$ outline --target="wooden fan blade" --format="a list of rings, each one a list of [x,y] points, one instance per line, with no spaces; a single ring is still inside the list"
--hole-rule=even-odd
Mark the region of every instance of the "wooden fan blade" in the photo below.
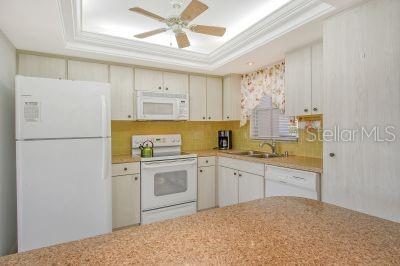
[[[183,21],[191,22],[193,19],[197,17],[201,14],[208,9],[208,6],[197,0],[192,0],[191,2],[182,13],[180,17]]]
[[[190,43],[188,38],[186,34],[187,33],[181,32],[183,33],[179,33],[175,34],[175,35],[177,42],[179,48],[183,48],[191,46],[190,45]]]
[[[146,32],[139,34],[138,34],[133,37],[140,38],[146,38],[166,31],[168,30],[165,28],[159,28],[161,29],[157,29],[152,31]]]
[[[134,7],[129,9],[131,11],[148,17],[159,21],[161,22],[165,22],[166,20],[166,19],[162,17],[150,12],[139,7]]]
[[[209,26],[201,25],[193,25],[194,26],[190,27],[190,30],[194,32],[208,35],[219,36],[223,36],[225,33],[226,32],[226,28],[222,27]]]

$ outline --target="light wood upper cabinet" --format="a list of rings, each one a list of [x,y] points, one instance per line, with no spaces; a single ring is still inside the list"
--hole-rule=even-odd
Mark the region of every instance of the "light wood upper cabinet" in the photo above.
[[[112,177],[112,223],[113,228],[119,228],[134,225],[140,223],[140,174],[135,174],[131,175],[116,176]]]
[[[311,46],[312,52],[312,95],[311,99],[312,107],[312,111],[311,109],[312,114],[323,114],[323,44],[324,43],[320,42],[315,44]]]
[[[205,167],[198,167],[198,196],[197,200],[198,210],[202,210],[212,208],[216,206],[216,171],[215,166],[209,166]]]
[[[285,102],[286,100],[285,112],[286,114],[295,116],[300,115],[307,115],[311,114],[311,47],[307,47],[290,53],[286,55],[285,62],[286,69],[285,70]]]
[[[115,66],[111,65],[110,68],[111,97],[112,115],[112,120],[134,120],[134,78],[133,68],[129,67],[119,66]]]
[[[223,82],[223,120],[240,120],[241,104],[240,106],[241,100],[241,76],[236,74],[231,74],[224,77]]]
[[[189,90],[189,78],[187,74],[174,73],[170,72],[163,72],[164,90],[172,93],[183,94],[187,94]]]
[[[217,77],[207,77],[207,120],[210,121],[221,121],[222,119],[222,98],[223,92],[222,83],[222,79]]]
[[[25,54],[18,54],[18,74],[20,75],[27,76],[48,78],[61,79],[66,79],[66,60],[61,58],[56,58],[41,56]]]
[[[104,64],[80,61],[68,60],[68,79],[73,80],[89,81],[104,82],[109,82],[109,69],[108,65]]]
[[[161,91],[164,89],[163,86],[163,73],[160,71],[145,69],[136,68],[135,71],[135,90],[156,91]]]
[[[135,71],[135,89],[137,90],[156,91],[160,91],[172,93],[183,94],[187,94],[189,89],[189,79],[187,74],[183,74],[170,72],[165,72],[154,70],[136,68]]]
[[[205,121],[207,117],[207,81],[206,77],[201,76],[197,76],[191,75],[190,78],[190,121]]]

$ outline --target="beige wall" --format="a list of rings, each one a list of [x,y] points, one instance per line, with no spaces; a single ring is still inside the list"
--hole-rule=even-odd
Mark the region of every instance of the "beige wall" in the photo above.
[[[16,191],[15,158],[14,123],[14,77],[16,73],[16,52],[14,47],[8,40],[4,34],[0,30],[0,256],[10,253],[16,250],[17,225],[16,214]]]

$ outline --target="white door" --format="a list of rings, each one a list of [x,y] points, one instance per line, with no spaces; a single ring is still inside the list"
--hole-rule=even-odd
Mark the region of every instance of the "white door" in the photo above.
[[[135,90],[156,91],[162,91],[164,90],[163,85],[163,73],[160,71],[150,70],[146,69],[142,69],[136,68],[135,71]]]
[[[140,222],[140,174],[130,175],[116,176],[112,177],[112,208],[113,224],[113,228],[119,228],[141,223]]]
[[[244,172],[239,172],[238,177],[239,175],[239,203],[250,201],[263,198],[264,196],[264,177]]]
[[[295,51],[286,55],[285,60],[285,97],[286,105],[285,114],[290,115],[296,116],[301,115],[307,115],[311,114],[311,47],[308,47]]]
[[[187,159],[161,161],[143,162],[141,164],[141,206],[142,212],[163,207],[174,205],[181,203],[192,202],[196,201],[197,197],[197,158],[189,158]]]
[[[111,92],[112,114],[112,120],[134,120],[134,83],[133,79],[134,77],[133,68],[129,67],[117,66],[110,66],[110,74]]]
[[[109,75],[109,69],[108,65],[104,64],[95,63],[70,60],[68,60],[68,79],[71,80],[89,81],[102,82],[108,82],[109,80],[108,73]]]
[[[190,121],[205,121],[207,118],[207,81],[206,77],[201,76],[197,76],[191,75],[190,78]]]
[[[189,79],[187,74],[183,74],[168,72],[163,72],[163,78],[164,90],[171,93],[182,94],[188,94],[189,92]]]
[[[53,78],[58,79],[66,79],[66,60],[61,58],[54,58],[34,55],[24,54],[18,54],[18,73],[19,75],[35,77]]]
[[[219,207],[222,207],[236,204],[239,202],[238,195],[239,191],[238,176],[238,171],[230,168],[219,166],[218,177],[218,195]]]
[[[18,248],[19,252],[75,240],[111,232],[112,225],[111,202],[111,140],[107,138],[85,139],[17,141],[16,151],[17,155],[17,202],[18,224]]]
[[[312,114],[323,114],[323,46],[322,42],[318,42],[320,43],[313,44],[311,48],[312,50],[312,101],[311,99],[312,107],[312,111],[311,109]]]
[[[241,104],[241,76],[236,74],[231,74],[224,77],[223,84],[223,120],[240,120]]]
[[[212,208],[216,206],[216,179],[215,166],[209,166],[207,167],[200,167],[198,170],[198,203],[197,201],[198,210],[202,210]]]
[[[223,93],[222,80],[221,78],[213,77],[207,77],[207,120],[212,121],[221,121],[222,119],[222,102],[223,104],[222,97]]]
[[[65,138],[102,137],[110,136],[110,85],[107,83],[87,82],[38,78],[16,76],[16,135],[17,139],[42,139]]]

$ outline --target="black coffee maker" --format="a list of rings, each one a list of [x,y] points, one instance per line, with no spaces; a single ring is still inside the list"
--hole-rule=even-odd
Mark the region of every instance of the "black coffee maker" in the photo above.
[[[232,149],[232,131],[230,130],[226,130],[222,131],[218,131],[218,147],[221,151],[222,150]]]

